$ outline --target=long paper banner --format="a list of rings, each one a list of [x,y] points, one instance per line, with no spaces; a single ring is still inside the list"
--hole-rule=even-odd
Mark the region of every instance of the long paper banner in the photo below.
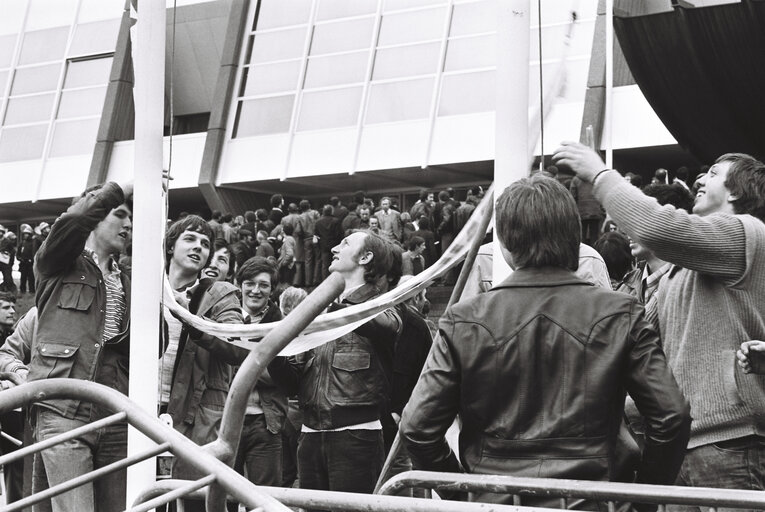
[[[295,355],[314,348],[354,330],[387,309],[412,297],[424,290],[436,279],[458,264],[466,256],[472,237],[476,236],[476,231],[487,208],[493,208],[493,193],[494,189],[492,185],[454,241],[436,263],[413,278],[406,281],[395,288],[367,302],[319,316],[279,354],[283,356]],[[164,280],[164,306],[195,328],[206,333],[228,341],[240,347],[249,349],[253,346],[251,342],[261,339],[280,323],[258,324],[219,324],[199,317],[191,313],[177,303],[168,280]]]

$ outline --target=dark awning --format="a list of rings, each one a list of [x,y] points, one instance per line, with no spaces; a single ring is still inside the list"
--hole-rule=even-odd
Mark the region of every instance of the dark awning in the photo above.
[[[762,159],[765,155],[765,1],[744,0],[740,3],[700,8],[676,8],[670,12],[632,17],[615,16],[614,28],[626,59],[637,83],[648,101],[667,128],[682,146],[702,162],[710,163],[719,155],[729,152],[745,152]]]

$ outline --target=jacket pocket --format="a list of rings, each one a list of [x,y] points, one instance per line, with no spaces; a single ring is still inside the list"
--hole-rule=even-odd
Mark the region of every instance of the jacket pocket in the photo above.
[[[329,391],[329,397],[332,402],[341,405],[372,405],[377,402],[376,398],[382,391],[382,383],[377,371],[372,364],[371,354],[364,351],[356,351],[352,352],[337,352],[333,355]]]
[[[201,395],[200,406],[212,411],[223,411],[229,388],[228,382],[218,379],[206,379],[205,388]]]
[[[74,356],[79,347],[69,345],[53,343],[40,343],[33,352],[30,364],[29,381],[51,378],[66,378],[71,375],[74,362]]]
[[[61,291],[58,302],[58,307],[64,309],[68,309],[80,311],[88,311],[94,299],[97,283],[95,277],[84,274],[78,274],[66,277],[62,280]]]

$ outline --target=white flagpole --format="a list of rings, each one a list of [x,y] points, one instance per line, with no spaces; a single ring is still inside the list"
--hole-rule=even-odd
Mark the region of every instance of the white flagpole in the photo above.
[[[613,168],[613,150],[612,146],[613,108],[613,48],[614,44],[613,21],[613,0],[606,0],[605,29],[605,93],[603,144],[605,148],[605,163],[607,168]]]
[[[497,3],[497,63],[496,78],[497,90],[495,116],[495,165],[494,169],[495,201],[506,187],[515,181],[528,175],[529,167],[528,128],[529,68],[530,0],[507,0]],[[511,271],[501,255],[497,236],[494,236],[493,278],[494,284],[503,281]]]
[[[163,150],[166,9],[164,0],[140,1],[134,42],[135,102],[134,211],[133,222],[134,226],[131,307],[131,343],[129,397],[151,414],[157,413],[159,307],[162,287],[162,233],[164,218],[164,201],[162,185]],[[138,495],[155,481],[155,458],[153,457],[128,468],[126,509],[130,507]],[[128,457],[152,448],[156,444],[131,426],[128,432]]]

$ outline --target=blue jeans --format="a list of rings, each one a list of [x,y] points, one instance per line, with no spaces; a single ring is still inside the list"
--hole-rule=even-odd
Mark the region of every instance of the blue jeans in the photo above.
[[[699,487],[707,487],[731,489],[760,490],[765,489],[765,438],[752,435],[742,438],[715,443],[694,448],[687,451],[675,485]],[[690,506],[671,506],[671,510],[692,512],[701,511],[700,507]],[[730,510],[746,510],[738,509],[717,508],[719,512]]]
[[[298,468],[300,487],[306,489],[328,490],[371,494],[384,464],[384,444],[381,430],[344,430],[335,432],[301,433],[298,448]]]
[[[127,456],[127,422],[120,422],[88,433],[80,437],[56,445],[41,452],[42,460],[50,487],[123,459]],[[79,512],[87,510],[107,512],[124,510],[126,499],[126,469],[109,474],[99,479],[52,498],[52,508],[54,512]],[[65,433],[108,415],[99,413],[94,405],[90,420],[83,420],[66,418],[51,410],[40,407],[36,407],[35,440],[39,442],[59,434]]]

